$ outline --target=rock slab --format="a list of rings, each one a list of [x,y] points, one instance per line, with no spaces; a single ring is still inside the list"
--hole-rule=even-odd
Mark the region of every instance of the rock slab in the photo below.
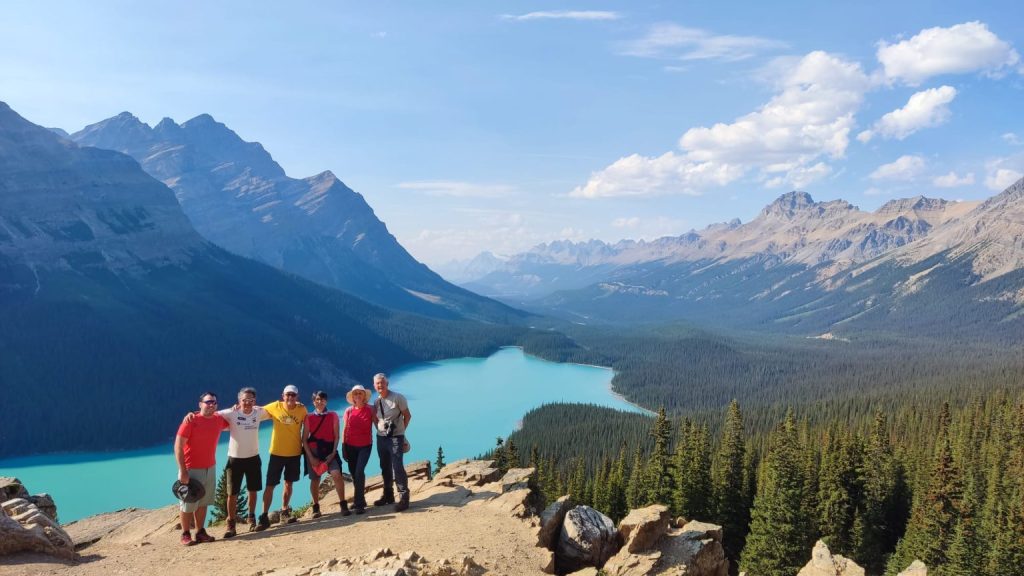
[[[928,572],[927,566],[919,560],[914,560],[904,571],[900,572],[898,576],[927,576]]]
[[[0,556],[26,551],[40,552],[67,559],[76,557],[73,540],[54,520],[42,512],[34,504],[23,498],[14,498],[0,504]]]
[[[588,506],[577,506],[567,513],[561,530],[555,556],[556,570],[560,573],[568,573],[587,567],[602,567],[618,550],[620,545],[618,532],[610,518]]]
[[[808,564],[796,576],[865,576],[865,570],[852,561],[840,555],[832,555],[826,544],[822,540],[818,540],[812,552],[812,557]]]

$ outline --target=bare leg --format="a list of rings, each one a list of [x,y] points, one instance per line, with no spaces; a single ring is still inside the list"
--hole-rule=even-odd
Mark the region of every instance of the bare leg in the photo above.
[[[262,514],[266,515],[269,511],[272,502],[273,496],[274,486],[269,486],[264,490],[263,499]]]
[[[228,495],[227,502],[227,514],[228,512],[227,520],[236,520],[236,516],[237,508],[238,497],[236,494]]]
[[[197,531],[201,531],[205,529],[205,520],[207,512],[207,506],[202,506],[197,508],[194,514],[196,523]]]
[[[181,529],[183,532],[187,532],[191,530],[191,524],[193,517],[193,513],[180,512],[180,517]]]
[[[336,492],[339,498],[339,502],[343,503],[346,502],[345,493],[345,484],[344,479],[342,475],[339,471],[332,471],[331,476],[334,482]]]
[[[290,501],[292,494],[292,482],[286,480],[284,483],[283,496],[283,508],[288,509],[290,506]]]
[[[258,492],[253,490],[248,490],[248,505],[250,515],[255,516],[256,512],[257,498]]]
[[[310,488],[313,506],[319,506],[319,497],[320,477],[310,477]]]

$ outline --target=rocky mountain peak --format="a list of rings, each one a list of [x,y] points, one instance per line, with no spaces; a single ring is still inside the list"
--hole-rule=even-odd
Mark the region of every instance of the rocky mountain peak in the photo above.
[[[791,218],[798,212],[806,210],[817,206],[812,197],[808,193],[799,191],[794,191],[784,194],[763,209],[762,216]]]
[[[914,197],[890,200],[881,206],[876,212],[878,214],[898,214],[907,212],[938,211],[945,209],[949,202],[943,199],[928,198],[920,195]]]

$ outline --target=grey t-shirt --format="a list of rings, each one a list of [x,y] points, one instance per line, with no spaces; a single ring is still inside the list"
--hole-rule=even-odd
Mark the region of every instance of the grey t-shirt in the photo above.
[[[375,416],[378,418],[377,425],[377,436],[384,436],[383,428],[385,419],[393,420],[395,424],[392,436],[404,435],[405,431],[405,420],[401,413],[408,410],[408,405],[407,400],[403,395],[390,389],[386,398],[378,397],[373,406]]]

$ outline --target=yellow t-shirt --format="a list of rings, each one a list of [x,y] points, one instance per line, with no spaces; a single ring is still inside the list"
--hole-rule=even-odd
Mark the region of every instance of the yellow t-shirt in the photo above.
[[[297,456],[302,454],[301,439],[301,430],[302,424],[307,414],[306,406],[298,405],[289,411],[283,401],[277,401],[263,407],[272,418],[273,422],[273,428],[270,446],[270,454],[281,456]]]

